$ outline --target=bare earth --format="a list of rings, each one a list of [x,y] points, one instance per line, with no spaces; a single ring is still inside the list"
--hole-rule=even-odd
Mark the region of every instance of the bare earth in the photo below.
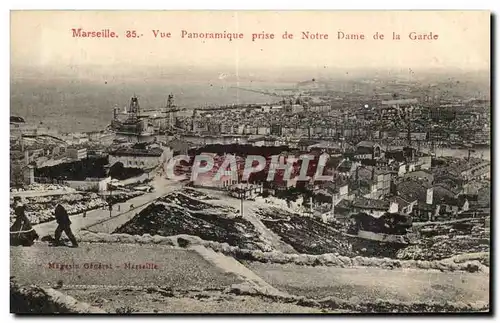
[[[462,302],[466,303],[479,301],[488,302],[489,296],[489,276],[482,274],[473,274],[461,272],[441,272],[433,270],[399,269],[390,270],[375,268],[340,268],[317,266],[319,267],[308,267],[291,264],[268,264],[253,262],[249,262],[245,265],[270,284],[280,290],[296,295],[317,299],[333,296],[346,300],[359,301],[375,301],[379,299],[406,302]]]

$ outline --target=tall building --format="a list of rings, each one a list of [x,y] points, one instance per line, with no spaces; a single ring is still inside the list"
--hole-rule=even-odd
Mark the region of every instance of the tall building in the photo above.
[[[282,136],[283,132],[282,126],[279,124],[272,124],[271,127],[270,134],[276,136]]]

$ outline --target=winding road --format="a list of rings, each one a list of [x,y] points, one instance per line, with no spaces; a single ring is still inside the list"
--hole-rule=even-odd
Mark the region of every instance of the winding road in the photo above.
[[[150,183],[156,190],[136,197],[121,203],[114,204],[114,210],[110,213],[108,209],[98,209],[90,211],[83,218],[83,213],[77,214],[70,217],[72,223],[71,227],[78,240],[78,232],[83,228],[87,228],[92,231],[111,232],[116,228],[129,220],[149,204],[153,202],[158,198],[182,188],[182,183],[161,178],[156,178]],[[40,237],[48,235],[53,235],[58,224],[54,220],[33,226]],[[129,208],[133,205],[134,209]],[[117,211],[119,206],[120,211]]]

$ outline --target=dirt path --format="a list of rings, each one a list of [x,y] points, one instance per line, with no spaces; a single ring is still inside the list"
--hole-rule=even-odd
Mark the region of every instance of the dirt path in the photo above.
[[[282,241],[280,237],[264,225],[261,220],[257,217],[256,212],[257,208],[253,208],[247,212],[245,217],[244,213],[244,218],[251,222],[261,235],[262,239],[267,242],[277,250],[286,253],[298,253],[293,247],[286,243]]]
[[[286,294],[281,292],[266,282],[249,269],[233,258],[214,251],[201,246],[196,246],[191,248],[197,251],[201,256],[224,272],[234,274],[242,279],[247,283],[265,293],[274,295],[285,296]]]
[[[62,284],[67,287],[90,286],[142,286],[162,286],[181,290],[223,288],[244,282],[240,278],[229,272],[222,271],[207,260],[194,250],[191,250],[155,245],[88,243],[81,243],[80,248],[58,247],[52,247],[44,243],[37,243],[30,247],[10,247],[11,256],[10,273],[21,284],[35,284],[42,287],[55,287]],[[133,265],[145,265],[139,267]]]

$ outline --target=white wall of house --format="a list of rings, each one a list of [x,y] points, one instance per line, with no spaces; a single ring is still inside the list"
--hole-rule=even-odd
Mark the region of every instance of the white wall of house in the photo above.
[[[100,185],[98,180],[87,180],[85,181],[65,181],[65,184],[70,187],[77,190],[81,191],[98,190],[99,190],[100,186]]]
[[[427,170],[431,168],[431,156],[421,156],[423,157],[419,157],[419,159],[420,169]]]
[[[392,202],[390,203],[392,204],[390,204],[388,212],[391,213],[397,213],[399,208],[399,207],[398,203]]]
[[[348,191],[348,185],[344,185],[339,188],[339,197],[342,199],[347,196],[349,192]]]
[[[108,185],[111,181],[111,177],[108,177],[98,182],[98,190],[101,191],[107,191],[108,189]]]
[[[426,197],[426,204],[433,204],[433,189],[432,187],[428,189],[427,188]]]
[[[258,129],[257,134],[260,135],[269,135],[270,133],[270,127],[258,127]]]
[[[469,201],[467,200],[465,200],[465,202],[462,208],[462,212],[465,212],[469,210]]]
[[[130,168],[152,168],[158,165],[160,161],[160,157],[156,156],[134,156],[130,155],[124,156],[115,156],[109,155],[109,162],[111,166],[117,163],[117,162],[121,162],[125,167]]]
[[[398,176],[403,176],[406,172],[406,164],[403,164],[399,166],[398,171]]]
[[[360,211],[366,213],[375,217],[379,217],[385,214],[387,212],[384,210],[378,210],[368,209],[364,209]]]

